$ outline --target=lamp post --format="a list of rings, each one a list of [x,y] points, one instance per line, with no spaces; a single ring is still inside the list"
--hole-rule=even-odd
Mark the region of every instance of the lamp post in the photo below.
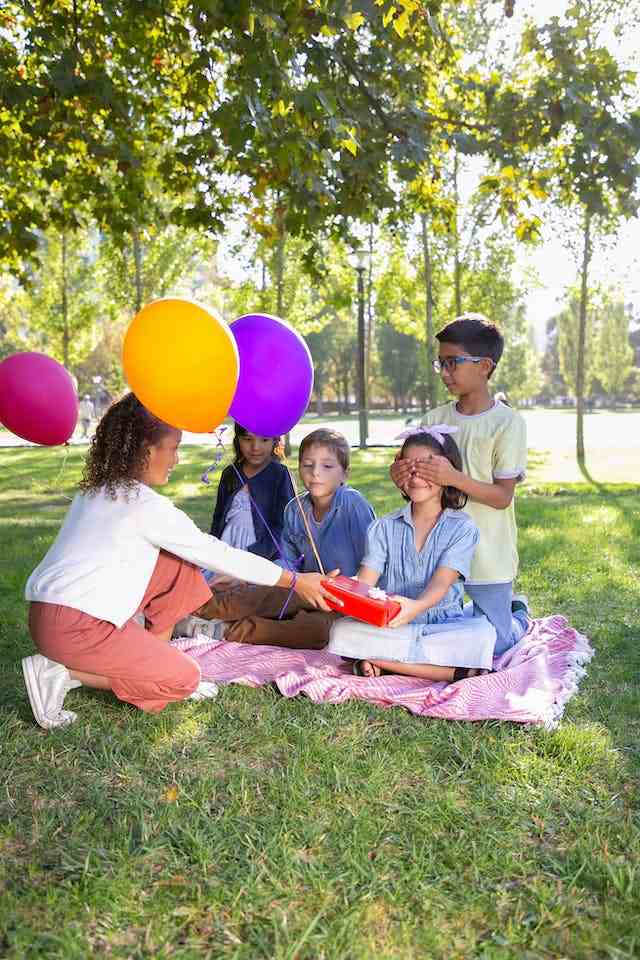
[[[366,269],[369,255],[368,250],[359,250],[355,252],[353,264],[357,273],[358,311],[357,340],[357,363],[358,397],[359,427],[359,447],[364,450],[367,446],[368,428],[366,361],[365,299],[364,273]]]

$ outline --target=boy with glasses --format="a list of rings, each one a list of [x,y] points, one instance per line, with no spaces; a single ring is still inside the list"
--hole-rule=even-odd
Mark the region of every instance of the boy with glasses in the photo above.
[[[446,458],[435,455],[417,461],[397,460],[391,467],[392,480],[402,490],[412,474],[437,485],[457,487],[469,497],[466,509],[478,527],[480,536],[465,589],[473,604],[474,615],[484,615],[495,626],[497,634],[496,655],[503,653],[521,639],[529,625],[527,599],[522,596],[513,596],[512,589],[518,568],[517,535],[514,506],[515,485],[525,476],[527,459],[526,428],[524,418],[510,407],[494,399],[487,384],[502,356],[504,341],[497,327],[481,315],[468,313],[451,322],[438,333],[439,355],[433,362],[434,371],[440,373],[446,388],[458,399],[430,410],[422,421],[423,425],[446,424],[457,427],[456,439],[463,461],[463,471],[455,470]]]

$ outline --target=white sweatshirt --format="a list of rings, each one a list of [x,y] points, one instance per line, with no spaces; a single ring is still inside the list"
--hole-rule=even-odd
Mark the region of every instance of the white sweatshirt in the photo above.
[[[216,572],[266,586],[275,586],[282,573],[281,568],[261,557],[229,546],[213,536],[203,533],[190,518],[167,498],[142,484],[136,484],[126,499],[123,491],[114,501],[101,489],[92,494],[78,494],[74,499],[54,543],[28,579],[25,590],[25,600],[53,603],[74,608],[121,627],[136,613],[149,583],[161,549]]]

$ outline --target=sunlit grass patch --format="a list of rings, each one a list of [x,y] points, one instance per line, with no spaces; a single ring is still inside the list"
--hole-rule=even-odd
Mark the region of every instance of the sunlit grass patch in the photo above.
[[[521,563],[520,587],[529,594],[535,615],[562,613],[595,644],[596,656],[560,727],[554,732],[498,723],[468,724],[430,721],[363,703],[319,707],[306,700],[283,700],[273,688],[224,687],[215,702],[176,704],[157,716],[144,715],[104,694],[73,691],[68,700],[80,719],[71,729],[48,734],[34,726],[25,699],[18,659],[30,651],[22,592],[25,579],[52,540],[80,473],[81,452],[73,449],[54,491],[61,460],[42,450],[0,451],[0,580],[0,681],[0,955],[7,958],[164,957],[302,958],[454,958],[631,957],[637,955],[637,917],[640,911],[638,817],[640,629],[640,524],[637,490],[546,486],[518,492]],[[216,490],[198,482],[212,451],[187,447],[167,492],[207,530]],[[400,504],[387,472],[393,451],[355,452],[352,479],[382,513]]]

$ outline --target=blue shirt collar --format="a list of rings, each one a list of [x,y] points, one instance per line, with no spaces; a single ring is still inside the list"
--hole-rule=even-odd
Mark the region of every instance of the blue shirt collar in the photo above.
[[[412,505],[409,501],[404,507],[399,509],[395,514],[395,518],[409,525],[413,529],[415,529],[412,516]],[[456,511],[446,507],[441,513],[435,525],[436,526],[444,519],[453,515],[457,517],[463,511]]]
[[[346,485],[341,485],[335,492],[329,508],[321,522],[323,523],[341,507],[345,495]],[[308,491],[306,491],[302,496],[305,510],[309,515],[312,511],[312,503]]]

